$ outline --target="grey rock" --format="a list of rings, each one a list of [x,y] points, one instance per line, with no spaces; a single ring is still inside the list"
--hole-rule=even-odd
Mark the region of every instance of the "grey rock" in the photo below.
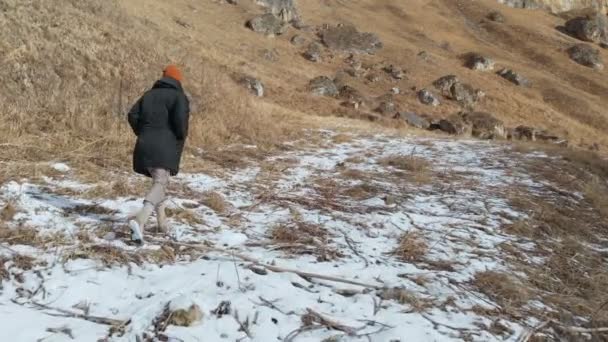
[[[248,23],[248,27],[255,32],[263,34],[270,36],[274,36],[283,34],[287,30],[288,26],[285,22],[271,13],[267,13],[256,17],[252,19]]]
[[[433,82],[433,86],[438,90],[442,93],[441,94],[447,97],[451,96],[451,90],[452,86],[456,83],[459,83],[459,79],[454,75],[448,75],[440,78]]]
[[[311,80],[309,84],[309,88],[311,92],[315,95],[320,96],[325,96],[334,97],[339,94],[338,90],[334,82],[329,78],[325,76],[320,76]]]
[[[494,69],[495,64],[494,60],[485,56],[476,53],[472,53],[467,56],[466,66],[472,70],[483,71],[490,71]]]
[[[503,69],[497,73],[498,75],[515,84],[519,86],[523,86],[527,87],[531,85],[531,82],[526,78],[520,74],[510,69]]]
[[[322,45],[317,42],[314,42],[310,43],[303,55],[306,59],[313,62],[317,62],[321,61],[322,57]]]
[[[422,129],[429,129],[430,127],[430,121],[425,118],[415,113],[411,112],[399,112],[395,117],[403,120],[411,126]]]
[[[567,21],[565,25],[565,30],[571,35],[581,40],[596,43],[608,43],[608,17],[601,13],[597,13],[582,17],[578,17]]]
[[[579,64],[598,70],[602,70],[604,67],[600,55],[600,51],[586,44],[577,44],[566,50],[570,58]]]
[[[340,25],[342,26],[328,27],[321,33],[323,43],[330,49],[343,52],[373,54],[384,46],[377,35],[372,33],[359,32],[354,26],[348,25]]]
[[[421,103],[428,105],[435,106],[439,106],[440,102],[435,95],[426,89],[423,89],[418,92],[418,98]]]
[[[263,97],[264,95],[264,87],[261,81],[260,81],[254,77],[246,75],[244,75],[239,79],[239,83],[249,90],[251,93],[259,97]]]
[[[306,44],[307,40],[306,38],[300,35],[295,35],[291,38],[290,42],[294,45],[297,46],[301,46],[305,44]]]

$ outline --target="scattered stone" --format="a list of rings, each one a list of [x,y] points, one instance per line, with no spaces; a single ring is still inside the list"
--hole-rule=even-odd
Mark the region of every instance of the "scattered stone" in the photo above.
[[[505,18],[503,14],[501,12],[497,11],[491,11],[487,16],[488,19],[492,21],[500,23],[504,23],[505,22]]]
[[[279,55],[278,50],[274,49],[262,49],[260,53],[261,57],[266,60],[271,62],[275,62],[279,61]]]
[[[423,89],[418,92],[418,98],[421,103],[428,105],[435,106],[439,106],[440,102],[435,95],[426,89]]]
[[[263,97],[264,95],[264,87],[261,81],[251,76],[245,75],[239,79],[239,83],[245,87],[253,94],[258,97]]]
[[[252,19],[248,22],[248,27],[255,32],[267,35],[268,36],[274,36],[283,34],[287,30],[288,26],[285,22],[271,13],[267,13],[256,17]]]
[[[334,97],[339,94],[338,90],[334,82],[329,78],[325,76],[320,76],[311,80],[309,84],[309,88],[311,92],[315,95],[320,96],[325,96]]]
[[[397,112],[397,107],[394,102],[390,101],[384,101],[386,102],[381,102],[379,106],[376,111],[384,115],[389,116],[394,116]]]
[[[459,83],[459,79],[454,75],[448,75],[440,78],[433,82],[433,86],[441,92],[441,94],[447,97],[451,96],[451,90],[452,86],[456,83]]]
[[[462,135],[471,131],[471,126],[465,121],[461,115],[457,114],[454,114],[445,119],[441,119],[438,124],[440,130],[449,134],[458,135]]]
[[[303,55],[307,60],[314,62],[318,62],[321,61],[322,57],[322,45],[317,42],[311,42],[305,52],[304,51]]]
[[[608,17],[601,13],[596,13],[582,17],[578,17],[567,21],[565,27],[566,32],[579,39],[585,41],[597,43],[608,43]]]
[[[492,59],[476,53],[472,53],[467,56],[466,66],[472,70],[483,71],[490,71],[494,69],[495,62]]]
[[[176,299],[172,300],[169,304],[170,317],[169,324],[185,327],[190,327],[197,324],[201,321],[203,317],[203,313],[198,305],[190,300],[184,297],[179,297]]]
[[[297,46],[301,46],[305,44],[307,41],[308,40],[304,37],[300,35],[294,35],[291,39],[290,41],[293,45]]]
[[[400,80],[404,78],[405,78],[405,72],[400,68],[396,66],[392,65],[389,66],[384,69],[389,74],[395,79]]]
[[[411,112],[399,112],[395,117],[403,120],[411,126],[421,129],[429,129],[431,124],[430,123],[427,119],[415,113]]]
[[[400,88],[396,87],[392,87],[394,88],[391,88],[391,93],[396,95],[401,93]]]
[[[518,73],[510,69],[503,69],[497,73],[498,75],[515,84],[519,86],[523,86],[527,87],[531,85],[531,83],[529,80]]]
[[[604,67],[600,55],[600,51],[587,44],[577,44],[566,50],[570,58],[579,64],[598,70],[602,70]]]
[[[471,132],[472,136],[482,139],[489,139],[506,138],[507,136],[503,122],[497,119],[491,114],[484,112],[473,112],[471,113],[464,113],[461,115],[466,123],[471,124]]]
[[[348,25],[340,25],[333,27],[327,27],[321,34],[323,43],[330,49],[344,52],[373,54],[384,46],[377,35],[372,33],[363,33],[358,31],[354,26]]]

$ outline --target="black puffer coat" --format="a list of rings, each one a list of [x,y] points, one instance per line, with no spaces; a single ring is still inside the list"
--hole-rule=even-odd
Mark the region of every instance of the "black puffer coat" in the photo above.
[[[171,175],[175,176],[179,171],[179,167],[184,144],[188,133],[189,111],[189,101],[182,88],[180,82],[168,77],[164,77],[155,83],[151,90],[147,91],[137,102],[128,114],[128,120],[130,125],[137,137],[137,141],[133,155],[133,168],[135,172],[150,177],[149,168],[162,168],[170,170]]]

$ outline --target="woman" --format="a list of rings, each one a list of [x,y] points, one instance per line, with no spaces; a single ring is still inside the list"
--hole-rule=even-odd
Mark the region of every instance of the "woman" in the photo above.
[[[133,168],[135,172],[152,178],[153,183],[143,202],[143,207],[137,214],[135,218],[129,221],[133,241],[139,244],[143,243],[143,236],[144,226],[155,209],[160,230],[167,232],[166,216],[164,211],[166,191],[168,185],[169,177],[177,175],[184,145],[188,133],[189,111],[189,101],[182,88],[182,74],[176,66],[170,65],[164,69],[162,78],[155,83],[152,88],[139,99],[128,114],[128,121],[137,138],[133,156]]]

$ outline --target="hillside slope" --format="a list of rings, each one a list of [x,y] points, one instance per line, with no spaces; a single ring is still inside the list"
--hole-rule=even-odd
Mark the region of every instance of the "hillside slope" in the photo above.
[[[173,62],[183,65],[188,76],[186,84],[193,97],[198,118],[209,111],[205,104],[205,70],[211,68],[229,76],[238,73],[254,75],[265,84],[267,97],[254,101],[264,112],[365,117],[376,108],[355,111],[341,106],[339,101],[311,96],[306,89],[310,79],[322,75],[332,77],[349,66],[344,61],[347,55],[324,50],[322,62],[312,63],[300,55],[307,48],[292,45],[289,39],[298,34],[310,41],[315,40],[314,28],[322,24],[352,23],[360,30],[377,33],[385,47],[374,55],[360,56],[363,65],[396,65],[407,71],[403,80],[394,80],[379,69],[379,82],[370,83],[364,78],[352,78],[345,81],[371,99],[385,94],[396,86],[402,91],[393,99],[400,109],[426,114],[436,118],[448,116],[461,108],[454,101],[446,101],[438,107],[429,107],[418,102],[414,89],[429,88],[434,79],[451,73],[488,95],[475,109],[492,113],[510,126],[523,124],[547,129],[568,139],[572,145],[586,147],[598,144],[603,150],[608,142],[606,73],[579,65],[570,60],[565,51],[578,40],[556,30],[565,20],[542,11],[509,8],[492,0],[469,1],[415,0],[400,4],[389,0],[321,1],[299,1],[298,8],[304,23],[314,30],[298,30],[291,28],[281,36],[269,38],[248,29],[244,23],[265,10],[251,1],[240,1],[238,6],[221,1],[176,0],[171,2],[135,0],[120,2],[73,1],[63,0],[53,4],[38,0],[20,1],[5,0],[0,20],[7,29],[0,54],[6,67],[0,70],[6,90],[0,94],[4,118],[18,117],[18,120],[3,120],[4,130],[21,135],[26,131],[55,133],[67,124],[75,130],[87,131],[92,127],[115,127],[105,118],[122,112],[157,77],[162,65]],[[476,51],[495,59],[498,66],[512,68],[532,81],[532,88],[517,87],[492,72],[477,72],[464,67],[463,55]],[[484,19],[493,9],[504,13],[505,23],[499,23]],[[608,56],[605,49],[599,52],[605,60]],[[40,115],[53,114],[42,122]],[[99,117],[104,117],[104,125],[99,124]],[[277,57],[266,58],[270,52]]]

